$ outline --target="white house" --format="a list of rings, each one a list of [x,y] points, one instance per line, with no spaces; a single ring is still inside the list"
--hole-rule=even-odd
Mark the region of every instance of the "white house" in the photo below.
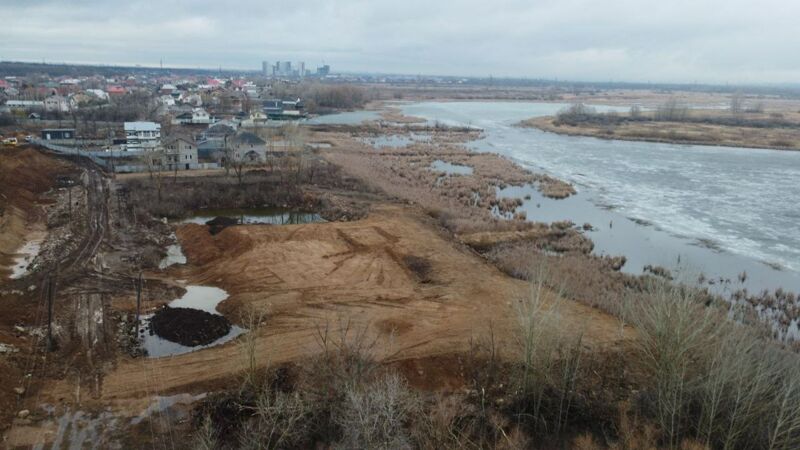
[[[126,139],[126,149],[130,151],[153,150],[160,145],[161,135],[161,125],[153,122],[124,122],[124,128]]]
[[[100,89],[86,89],[86,93],[91,95],[99,99],[100,100],[108,101],[109,99],[109,94],[106,92]]]
[[[56,95],[48,97],[44,100],[44,107],[46,111],[51,112],[69,112],[70,108],[68,100],[62,96]]]
[[[177,116],[172,120],[172,124],[178,125],[181,124],[211,124],[211,118],[209,113],[202,108],[193,108],[192,112],[186,112],[181,114]]]
[[[163,95],[159,97],[159,102],[164,106],[175,106],[175,100],[172,96],[168,95]]]

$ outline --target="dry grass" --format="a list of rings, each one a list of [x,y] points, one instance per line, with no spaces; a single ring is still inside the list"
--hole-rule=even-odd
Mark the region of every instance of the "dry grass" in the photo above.
[[[682,144],[711,145],[756,148],[768,148],[790,150],[800,150],[800,128],[786,128],[778,127],[770,128],[741,125],[737,126],[703,123],[661,121],[653,122],[626,122],[611,124],[588,123],[572,124],[559,123],[554,117],[540,117],[523,121],[521,125],[561,134],[623,140],[678,143]]]

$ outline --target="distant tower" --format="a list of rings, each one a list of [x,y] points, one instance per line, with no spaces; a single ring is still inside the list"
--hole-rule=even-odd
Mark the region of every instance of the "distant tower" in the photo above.
[[[269,72],[271,72],[271,66],[270,66],[268,61],[262,61],[262,72],[264,76],[268,76],[273,75]]]
[[[291,75],[291,62],[287,61],[283,61],[285,62],[279,62],[278,66],[279,70],[279,75],[283,76],[287,76]]]
[[[305,62],[302,61],[298,63],[298,73],[299,77],[304,77],[305,75]]]

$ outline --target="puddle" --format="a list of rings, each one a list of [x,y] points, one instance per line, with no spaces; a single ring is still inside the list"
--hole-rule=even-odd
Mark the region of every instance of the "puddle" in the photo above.
[[[140,327],[140,335],[142,346],[147,352],[148,357],[155,358],[182,354],[223,344],[235,338],[248,330],[232,324],[230,332],[207,345],[187,346],[167,340],[152,333],[150,329],[150,320],[154,315],[142,316]],[[228,298],[228,293],[219,288],[207,286],[190,286],[186,286],[186,292],[184,296],[169,303],[168,307],[179,308],[192,308],[213,314],[220,315],[216,308],[219,303]]]
[[[186,264],[187,260],[185,255],[183,254],[181,244],[172,244],[167,247],[167,255],[160,261],[159,265],[159,269],[163,270],[173,265],[180,264]]]
[[[375,149],[386,148],[402,148],[417,142],[429,142],[431,139],[431,135],[412,133],[408,135],[384,135],[376,137],[366,138],[361,138],[360,140],[365,143],[372,145]]]
[[[262,224],[279,225],[316,223],[325,221],[319,214],[310,212],[298,211],[294,211],[287,208],[254,208],[252,209],[207,209],[195,211],[192,216],[184,220],[182,223],[187,223],[204,224],[218,217],[224,217],[237,220],[238,224],[246,225],[255,224]]]
[[[474,170],[473,168],[469,166],[449,163],[442,160],[436,160],[431,164],[430,169],[432,170],[445,173],[449,175],[469,175],[473,174]]]
[[[308,146],[313,148],[318,149],[332,148],[332,144],[325,142],[312,142],[307,144]]]
[[[153,402],[148,407],[136,416],[131,419],[131,425],[136,425],[155,414],[160,414],[169,413],[177,419],[184,419],[187,414],[183,411],[172,408],[177,405],[188,405],[205,398],[208,394],[204,393],[196,395],[185,393],[169,396],[153,396]]]
[[[41,250],[41,244],[43,239],[37,239],[28,242],[21,248],[17,251],[17,255],[13,261],[12,272],[10,276],[11,279],[18,279],[24,276],[28,273],[32,263]]]

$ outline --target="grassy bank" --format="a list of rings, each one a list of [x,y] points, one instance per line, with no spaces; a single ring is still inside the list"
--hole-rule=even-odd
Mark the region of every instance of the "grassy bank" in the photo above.
[[[553,133],[609,139],[685,144],[792,150],[800,150],[800,114],[793,112],[743,112],[734,114],[728,111],[712,110],[691,110],[679,107],[668,114],[657,110],[649,112],[634,110],[628,113],[597,113],[587,107],[575,106],[555,116],[538,117],[521,121],[520,126],[536,128]]]

